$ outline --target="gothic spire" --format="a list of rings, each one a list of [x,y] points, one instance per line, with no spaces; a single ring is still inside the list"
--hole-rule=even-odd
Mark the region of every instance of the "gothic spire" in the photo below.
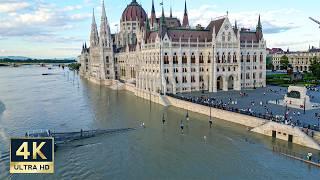
[[[186,0],[185,1],[185,7],[184,12],[183,23],[183,27],[189,27],[189,22],[188,18],[187,5]]]
[[[170,18],[174,17],[172,15],[172,7],[170,5]]]
[[[154,4],[154,0],[152,0],[152,4],[151,17],[151,27],[155,28],[154,27],[154,26],[156,23],[156,16]]]
[[[109,24],[107,18],[105,9],[104,0],[102,2],[102,11],[101,20],[100,31],[101,45],[104,47],[110,47],[111,36]]]
[[[260,15],[259,16],[257,28],[257,30],[262,30],[262,26],[261,22]]]
[[[263,37],[262,26],[260,16],[259,14],[258,24],[256,28],[256,34],[258,39],[261,40]]]
[[[98,45],[99,41],[99,37],[98,33],[97,26],[95,19],[95,15],[94,10],[93,8],[93,13],[92,20],[91,29],[90,42],[90,46],[92,47]]]

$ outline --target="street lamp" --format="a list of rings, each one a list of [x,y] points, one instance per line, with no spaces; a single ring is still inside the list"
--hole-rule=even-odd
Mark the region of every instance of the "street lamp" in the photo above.
[[[189,116],[188,111],[187,109],[186,120],[189,121]]]

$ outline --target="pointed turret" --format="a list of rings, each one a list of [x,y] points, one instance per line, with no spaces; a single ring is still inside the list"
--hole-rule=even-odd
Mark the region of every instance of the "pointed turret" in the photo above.
[[[174,17],[172,15],[172,7],[170,5],[170,18]]]
[[[259,16],[258,23],[256,29],[256,34],[258,39],[261,40],[263,37],[262,26],[261,22],[260,15]]]
[[[184,11],[183,24],[182,26],[185,27],[189,27],[189,22],[188,18],[187,5],[186,0],[185,1],[185,7]]]
[[[111,47],[111,36],[110,29],[106,14],[105,8],[104,1],[102,1],[102,11],[101,20],[100,33],[100,37],[101,41],[100,42],[102,47]]]
[[[151,27],[154,28],[156,27],[154,27],[156,23],[156,16],[154,4],[154,0],[152,0],[152,4],[151,17]]]
[[[237,32],[238,30],[237,21],[235,19],[235,24],[234,28]]]
[[[93,8],[93,13],[92,20],[91,29],[90,42],[90,46],[93,47],[98,45],[99,43],[99,37],[96,23],[95,18],[94,10]]]
[[[167,31],[167,29],[165,17],[163,5],[162,7],[162,15],[160,19],[160,31],[161,29],[160,34],[160,36],[162,39]]]

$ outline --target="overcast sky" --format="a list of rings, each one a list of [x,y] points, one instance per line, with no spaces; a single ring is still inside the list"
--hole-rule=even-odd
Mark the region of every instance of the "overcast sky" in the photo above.
[[[15,55],[41,58],[54,57],[76,57],[81,51],[82,43],[89,40],[90,27],[92,14],[92,9],[95,8],[96,14],[96,20],[99,26],[101,11],[101,0],[0,0],[0,56]],[[210,20],[220,16],[226,15],[227,10],[229,13],[229,17],[233,24],[236,19],[240,27],[245,27],[254,29],[257,23],[258,17],[260,13],[265,37],[268,47],[280,47],[284,49],[290,48],[292,50],[304,50],[308,49],[309,45],[319,47],[320,35],[319,25],[318,25],[307,18],[310,16],[320,20],[319,5],[319,0],[268,0],[264,1],[252,0],[187,0],[189,18],[191,25],[202,24],[202,26],[207,26]],[[119,23],[121,15],[126,6],[132,0],[105,0],[106,10],[112,32],[116,32],[115,25]],[[184,6],[184,0],[164,0],[165,13],[169,15],[170,4],[173,9],[173,15],[182,18]],[[150,16],[151,6],[151,0],[140,0],[140,2]],[[156,10],[159,16],[160,10],[160,4],[161,0],[155,0]]]

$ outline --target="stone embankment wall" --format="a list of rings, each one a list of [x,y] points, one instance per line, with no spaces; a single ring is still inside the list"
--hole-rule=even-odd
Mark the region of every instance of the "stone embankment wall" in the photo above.
[[[298,144],[307,147],[315,149],[320,150],[320,144],[319,146],[320,138],[320,133],[316,133],[315,136],[319,138],[319,141],[317,141],[306,134],[299,128],[266,120],[250,116],[232,112],[227,111],[219,109],[211,108],[211,113],[212,117],[239,124],[252,128],[251,131],[257,133],[269,136],[272,136],[274,130],[276,133],[276,138],[287,141],[289,140],[289,135],[292,135],[292,143]],[[210,107],[197,104],[191,102],[185,101],[171,97],[166,96],[161,98],[166,99],[169,104],[179,108],[185,109],[194,112],[210,116]]]
[[[297,127],[293,127],[288,125],[281,124],[254,117],[232,112],[214,108],[211,108],[211,116],[219,119],[243,125],[252,128],[251,131],[257,133],[269,136],[272,136],[274,130],[276,133],[276,138],[288,141],[289,135],[292,135],[292,142],[300,145],[315,149],[320,150],[320,145],[319,147],[320,139],[320,133],[315,133],[315,137],[313,139],[307,135]],[[119,90],[126,90],[133,93],[137,96],[165,106],[169,106],[171,105],[183,109],[198,113],[205,115],[210,116],[210,107],[201,105],[167,96],[162,96],[156,93],[151,93],[147,91],[137,90],[135,86],[132,84],[125,83],[127,84],[116,85],[116,86],[121,87]],[[97,81],[93,79],[88,79],[92,82],[99,84],[103,84],[111,86],[114,86],[116,82],[103,82]],[[115,89],[114,87],[111,89]]]

